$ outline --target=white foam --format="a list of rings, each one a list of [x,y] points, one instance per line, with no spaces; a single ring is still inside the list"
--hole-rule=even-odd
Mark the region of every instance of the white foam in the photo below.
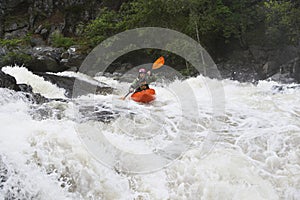
[[[10,167],[19,172],[8,186],[12,185],[23,177],[27,185],[23,188],[31,194],[39,193],[39,199],[51,199],[51,195],[62,199],[213,199],[299,199],[300,141],[300,91],[296,89],[286,92],[277,93],[272,90],[273,82],[262,81],[256,86],[252,84],[244,84],[227,80],[219,81],[200,76],[183,81],[178,80],[163,86],[152,86],[157,92],[157,100],[149,105],[137,104],[128,97],[125,101],[118,99],[128,92],[129,83],[117,83],[119,91],[115,94],[105,96],[99,95],[89,95],[83,96],[69,103],[51,103],[42,105],[51,109],[64,108],[61,112],[65,114],[62,119],[51,118],[40,121],[33,120],[30,113],[38,110],[15,93],[5,89],[1,89],[0,106],[0,152],[5,155]],[[101,138],[98,133],[103,134],[110,143],[124,152],[139,154],[151,153],[155,148],[159,155],[174,158],[172,153],[180,148],[176,145],[170,153],[162,151],[181,133],[189,139],[191,147],[182,157],[178,157],[170,166],[150,174],[142,174],[118,173],[119,169],[134,167],[138,161],[134,160],[114,168],[108,168],[97,162],[81,142],[79,135],[91,140],[96,148],[101,148],[97,142]],[[119,112],[120,117],[110,123],[105,123],[94,121],[81,122],[79,127],[73,112],[78,106],[90,106],[102,109],[102,106]],[[217,100],[224,104],[224,112],[214,113]],[[23,69],[5,68],[13,74],[31,73]],[[26,75],[24,81],[43,82],[45,81]],[[115,80],[105,77],[99,79],[115,84]],[[34,86],[41,89],[42,93],[49,93],[47,87]],[[145,168],[153,162],[143,162]],[[93,132],[91,127],[97,127],[97,132]],[[78,132],[79,128],[86,131]],[[221,99],[223,91],[225,98]],[[90,136],[89,131],[94,133]],[[65,187],[60,186],[67,183]],[[112,151],[110,156],[114,156]]]
[[[60,88],[53,84],[47,81],[46,81],[41,77],[32,73],[33,72],[28,71],[28,69],[24,67],[20,67],[14,66],[16,67],[4,67],[3,66],[2,71],[16,78],[17,83],[20,84],[27,84],[32,86],[33,90],[33,92],[42,94],[44,96],[48,98],[65,98],[65,90],[62,88]]]

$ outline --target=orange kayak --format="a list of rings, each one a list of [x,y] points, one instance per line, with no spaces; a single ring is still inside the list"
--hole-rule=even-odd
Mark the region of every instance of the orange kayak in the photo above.
[[[153,89],[145,89],[147,90],[143,90],[139,92],[137,92],[131,95],[131,97],[134,101],[144,103],[148,103],[154,100],[155,100],[155,90]]]

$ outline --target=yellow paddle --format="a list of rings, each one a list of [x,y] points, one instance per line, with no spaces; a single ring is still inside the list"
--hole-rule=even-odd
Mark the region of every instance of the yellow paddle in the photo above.
[[[152,68],[150,71],[157,69],[158,69],[163,66],[165,61],[163,56],[160,57],[153,63]],[[131,93],[133,93],[129,91],[124,97],[121,97],[122,100],[125,100],[127,96]]]

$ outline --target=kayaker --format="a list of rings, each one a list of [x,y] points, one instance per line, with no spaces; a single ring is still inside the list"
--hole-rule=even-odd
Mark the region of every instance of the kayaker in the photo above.
[[[130,87],[129,91],[132,92],[138,92],[144,90],[149,89],[149,84],[152,82],[156,81],[157,77],[154,75],[153,75],[151,71],[148,71],[147,73],[146,69],[142,68],[140,70],[139,68],[139,73],[138,77],[134,80]]]

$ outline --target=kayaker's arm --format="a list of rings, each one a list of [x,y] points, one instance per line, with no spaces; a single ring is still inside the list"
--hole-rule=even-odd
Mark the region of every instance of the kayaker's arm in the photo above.
[[[138,78],[136,78],[131,85],[129,91],[134,91],[138,86],[139,88],[139,82],[140,82]]]

